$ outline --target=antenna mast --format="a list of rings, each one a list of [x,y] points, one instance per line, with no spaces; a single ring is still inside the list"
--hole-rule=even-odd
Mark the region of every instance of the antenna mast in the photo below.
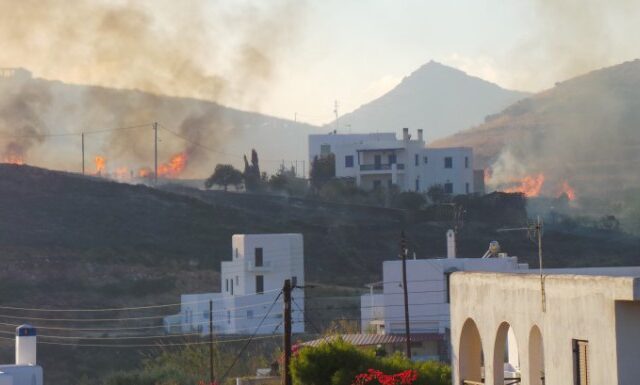
[[[339,111],[338,106],[339,108],[338,102],[339,101],[335,100],[334,105],[334,110],[336,126],[335,125],[336,134],[339,128]]]

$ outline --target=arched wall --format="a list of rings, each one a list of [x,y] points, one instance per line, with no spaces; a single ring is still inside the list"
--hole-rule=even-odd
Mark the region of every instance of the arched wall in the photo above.
[[[542,333],[537,325],[534,325],[531,329],[529,336],[528,350],[529,356],[528,374],[529,385],[543,385],[544,383],[542,379],[545,370],[544,361],[544,345]]]
[[[482,381],[483,350],[480,333],[474,319],[468,318],[464,324],[460,335],[458,355],[459,377],[462,380]]]
[[[505,356],[507,352],[506,346],[508,338],[516,341],[509,341],[510,349],[515,349],[515,352],[509,352],[510,359],[517,358],[519,354],[520,345],[511,325],[505,321],[499,325],[495,335],[493,355],[493,383],[496,385],[504,385],[504,368]],[[517,361],[514,366],[519,367]]]

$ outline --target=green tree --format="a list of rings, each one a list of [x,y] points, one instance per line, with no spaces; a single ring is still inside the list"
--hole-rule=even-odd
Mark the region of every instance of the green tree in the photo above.
[[[334,154],[330,154],[322,157],[315,156],[311,164],[310,177],[311,186],[315,189],[318,190],[327,182],[335,177],[335,158]]]
[[[376,369],[388,373],[398,373],[408,369],[412,369],[418,372],[418,378],[415,385],[451,385],[451,371],[448,365],[436,362],[414,362],[397,353],[387,357],[376,357],[375,349],[359,349],[341,339],[338,338],[315,347],[302,347],[293,358],[291,364],[292,377],[294,385],[351,385],[356,375],[363,373],[370,369]]]
[[[430,187],[427,192],[427,196],[428,196],[432,203],[437,204],[445,202],[446,199],[448,194],[445,191],[443,186],[439,184],[437,184]]]
[[[214,185],[222,186],[226,192],[228,187],[230,185],[237,186],[241,184],[243,179],[242,173],[231,165],[227,164],[218,164],[215,169],[213,174],[205,181],[205,186],[208,190]]]
[[[261,190],[262,186],[262,181],[259,163],[258,155],[256,150],[252,148],[251,157],[251,163],[249,163],[245,154],[244,159],[245,166],[243,174],[244,181],[247,191],[257,191]]]

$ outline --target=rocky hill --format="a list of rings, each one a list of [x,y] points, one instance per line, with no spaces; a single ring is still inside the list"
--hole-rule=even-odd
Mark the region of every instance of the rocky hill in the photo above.
[[[352,112],[340,117],[340,126],[358,132],[369,132],[395,130],[404,127],[425,129],[426,137],[429,141],[447,136],[459,131],[481,123],[486,116],[497,112],[529,94],[504,89],[494,84],[439,63],[431,61],[404,78],[400,84],[384,95],[360,107]],[[333,127],[333,122],[328,127]]]

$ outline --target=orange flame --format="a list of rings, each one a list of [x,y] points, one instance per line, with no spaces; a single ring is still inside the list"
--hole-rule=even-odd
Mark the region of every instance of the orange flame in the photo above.
[[[539,196],[545,179],[544,174],[540,173],[533,176],[526,176],[520,181],[518,185],[503,189],[502,191],[508,193],[523,193],[527,197],[534,197]]]
[[[151,176],[152,175],[152,171],[151,169],[147,167],[142,167],[144,168],[140,168],[138,172],[138,176],[141,178],[146,178]]]
[[[558,195],[561,196],[565,194],[569,200],[570,201],[572,201],[576,199],[576,195],[575,190],[571,187],[567,181],[563,181],[561,187],[560,191]]]
[[[126,166],[122,166],[124,167],[118,167],[113,173],[112,178],[114,178],[118,180],[127,180],[131,178],[131,176],[129,170]]]
[[[21,165],[25,164],[24,158],[20,155],[15,154],[11,154],[6,156],[5,155],[4,162],[10,164]]]
[[[168,163],[164,163],[158,166],[158,175],[161,176],[170,178],[172,177],[176,177],[183,171],[187,164],[187,157],[185,153],[179,153],[172,156]]]
[[[98,175],[102,173],[105,169],[106,165],[106,158],[105,158],[101,156],[96,156],[95,155],[94,160],[96,171],[95,173]]]

